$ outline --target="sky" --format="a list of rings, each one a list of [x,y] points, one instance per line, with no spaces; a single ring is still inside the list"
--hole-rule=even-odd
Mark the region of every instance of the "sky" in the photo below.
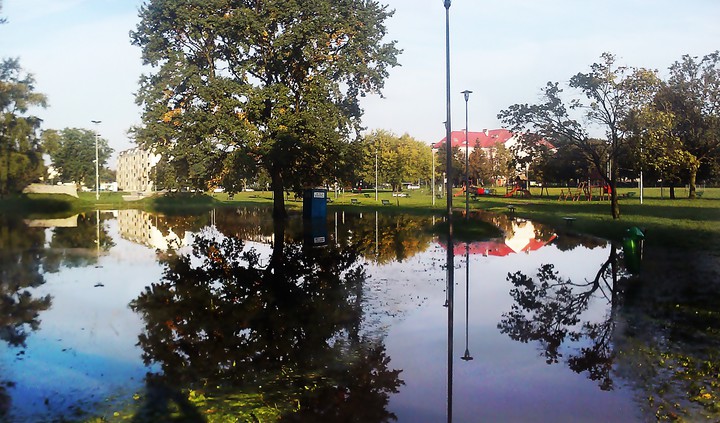
[[[472,90],[467,106],[469,131],[501,128],[497,113],[515,103],[533,103],[539,99],[540,89],[549,81],[565,83],[576,73],[584,72],[606,52],[615,54],[620,65],[657,69],[665,77],[669,66],[686,54],[699,57],[720,49],[720,0],[454,0],[449,10],[450,40],[451,117],[453,130],[465,130],[465,105],[462,90]],[[32,112],[44,120],[43,129],[62,129],[68,127],[96,129],[115,151],[109,167],[115,167],[117,153],[134,146],[126,133],[129,128],[140,123],[141,110],[134,100],[138,77],[153,70],[142,65],[140,48],[131,45],[128,34],[138,23],[138,9],[144,0],[0,0],[7,24],[0,26],[0,57],[19,57],[22,68],[35,76],[37,91],[48,95],[49,107]],[[392,69],[381,96],[363,98],[363,124],[368,130],[385,129],[399,135],[406,133],[428,145],[445,137],[446,103],[445,9],[442,0],[378,0],[396,12],[386,23],[388,40],[395,40],[403,53],[397,58],[401,66]]]

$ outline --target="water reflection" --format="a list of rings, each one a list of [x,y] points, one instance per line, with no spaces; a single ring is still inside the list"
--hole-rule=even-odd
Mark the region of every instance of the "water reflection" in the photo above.
[[[446,295],[447,317],[447,419],[448,423],[453,422],[453,385],[454,341],[454,290],[455,284],[454,275],[455,271],[454,254],[453,221],[449,219],[447,227],[447,243],[446,266]]]
[[[613,382],[610,373],[614,356],[611,343],[615,325],[614,313],[618,304],[618,288],[617,277],[618,267],[616,249],[611,246],[609,258],[602,264],[592,280],[579,283],[562,277],[555,269],[553,264],[546,264],[539,268],[534,278],[519,272],[508,274],[508,279],[515,287],[509,292],[514,301],[511,311],[505,313],[497,328],[512,339],[525,343],[532,341],[540,344],[541,352],[548,364],[557,363],[566,353],[568,367],[578,373],[587,372],[589,378],[597,382],[602,390],[612,390]],[[598,321],[586,319],[582,316],[588,309],[592,300],[599,293],[609,304],[606,314]],[[578,346],[573,348],[568,343]]]
[[[286,237],[286,225],[276,223],[274,227],[272,253],[264,267],[258,252],[248,248],[241,239],[233,236],[218,240],[203,234],[195,236],[191,255],[172,253],[162,256],[161,262],[165,269],[162,281],[153,284],[130,305],[144,318],[145,328],[139,340],[145,363],[158,363],[163,371],[148,378],[149,395],[139,415],[152,421],[169,417],[168,403],[183,397],[173,387],[185,387],[196,395],[191,397],[192,406],[183,402],[176,405],[189,413],[198,408],[231,412],[242,420],[246,417],[282,418],[288,421],[391,421],[395,416],[386,409],[389,395],[396,392],[401,384],[400,371],[391,369],[382,339],[370,337],[362,326],[364,269],[359,263],[357,249],[333,246],[317,249],[303,248],[303,242]]]
[[[433,216],[421,216],[369,213],[355,213],[337,212],[332,215],[336,243],[342,245],[353,245],[360,250],[365,258],[380,264],[385,264],[394,261],[404,261],[429,248],[435,236],[432,231],[433,225]]]
[[[213,211],[192,216],[159,215],[140,211],[94,212],[56,221],[29,221],[0,217],[0,337],[3,341],[0,386],[1,420],[10,422],[68,420],[82,408],[88,417],[111,419],[116,410],[124,420],[159,421],[169,418],[203,419],[210,415],[232,415],[241,420],[320,421],[459,421],[596,420],[684,418],[690,421],[719,417],[720,329],[717,306],[720,301],[712,270],[698,275],[686,262],[672,260],[646,261],[641,276],[629,276],[622,266],[622,251],[596,238],[571,236],[528,221],[490,215],[474,216],[501,228],[505,236],[475,239],[455,225],[453,234],[433,217],[368,213],[333,213],[319,229],[328,243],[313,249],[314,227],[294,218],[277,227],[264,209],[244,208]],[[672,278],[680,267],[695,284]],[[39,408],[43,418],[32,419]]]
[[[43,242],[38,250],[42,252],[42,267],[45,272],[57,273],[62,266],[73,268],[97,265],[102,253],[107,251],[115,245],[113,240],[109,235],[103,221],[111,218],[113,214],[97,212],[79,214],[65,218],[24,220],[25,225],[34,230],[36,234],[42,234]],[[48,227],[48,231],[36,230]]]
[[[29,228],[22,220],[0,216],[0,339],[15,349],[21,349],[16,354],[20,359],[24,354],[28,335],[39,328],[40,322],[39,316],[41,312],[48,309],[52,304],[50,295],[39,296],[33,294],[32,290],[44,284],[45,280],[41,270],[45,237],[43,229]],[[15,386],[15,382],[2,377],[0,381],[0,417],[5,416],[10,409],[11,399],[7,392],[8,388]]]
[[[575,282],[560,275],[552,264],[544,264],[533,277],[517,271],[506,278],[515,287],[509,292],[514,301],[510,311],[503,314],[498,329],[515,341],[537,343],[548,365],[564,361],[568,368],[596,382],[601,390],[612,391],[622,384],[637,389],[635,397],[644,415],[659,420],[686,421],[717,420],[720,410],[720,353],[720,319],[717,311],[720,295],[716,287],[700,275],[712,278],[713,266],[700,264],[688,265],[707,269],[698,273],[679,275],[672,273],[673,263],[645,263],[645,272],[637,277],[622,266],[622,250],[611,244],[608,258],[588,281]],[[606,304],[603,313],[587,313],[593,302]],[[569,250],[577,246],[560,243]],[[700,283],[695,283],[695,278],[700,276]]]

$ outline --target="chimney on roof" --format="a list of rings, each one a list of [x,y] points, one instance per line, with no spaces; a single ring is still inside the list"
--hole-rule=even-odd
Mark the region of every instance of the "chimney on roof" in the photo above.
[[[482,131],[486,137],[487,135],[488,137],[489,133],[488,129],[483,129],[483,131]]]

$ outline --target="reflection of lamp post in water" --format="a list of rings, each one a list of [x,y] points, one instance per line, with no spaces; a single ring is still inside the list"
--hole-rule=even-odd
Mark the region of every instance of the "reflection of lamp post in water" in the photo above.
[[[99,210],[100,209],[96,210],[96,241],[95,239],[96,247],[96,263],[95,267],[97,268],[101,268],[102,267],[99,263],[100,247],[100,217]]]
[[[375,214],[375,250],[376,262],[378,261],[379,247],[379,238],[378,217],[378,212],[376,209]]]
[[[448,422],[452,422],[453,404],[453,370],[454,348],[453,335],[454,337],[454,275],[454,245],[452,225],[452,221],[448,221],[448,228],[447,272],[446,276],[447,280],[446,293],[446,303],[448,314],[447,320],[448,324],[447,331],[447,378],[447,418]]]
[[[473,360],[473,358],[470,354],[468,346],[469,307],[469,243],[466,243],[466,307],[465,344],[465,350],[464,354],[460,359],[467,361]]]

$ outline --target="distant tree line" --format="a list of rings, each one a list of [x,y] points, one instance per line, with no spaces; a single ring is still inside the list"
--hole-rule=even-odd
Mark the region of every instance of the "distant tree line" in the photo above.
[[[575,74],[569,81],[570,95],[566,95],[559,83],[550,82],[543,88],[541,102],[537,104],[514,104],[497,115],[506,126],[519,135],[515,157],[532,164],[545,179],[567,178],[569,169],[576,168],[576,177],[589,177],[591,170],[611,188],[611,210],[614,218],[620,218],[616,187],[621,176],[635,178],[642,169],[645,177],[664,180],[672,189],[680,184],[689,185],[689,198],[695,198],[697,178],[718,180],[720,167],[720,57],[717,51],[701,58],[686,55],[670,66],[668,80],[662,80],[656,70],[619,66],[614,55],[605,52],[599,62],[591,65],[589,72]]]
[[[361,96],[381,92],[390,67],[397,66],[395,41],[386,42],[385,21],[393,12],[377,2],[320,0],[312,3],[312,10],[278,0],[267,1],[254,8],[225,0],[198,3],[152,0],[140,6],[140,21],[130,40],[142,49],[143,60],[153,72],[142,78],[136,100],[143,110],[143,124],[131,130],[139,146],[163,155],[153,174],[160,187],[183,187],[205,190],[220,186],[233,193],[252,185],[268,188],[275,192],[274,217],[285,217],[284,193],[312,186],[356,186],[378,182],[398,191],[404,182],[428,182],[432,179],[433,157],[427,142],[381,130],[363,134]],[[669,67],[669,76],[663,80],[657,71],[618,65],[615,56],[606,52],[587,72],[576,73],[565,87],[553,81],[544,86],[539,104],[513,104],[497,116],[519,139],[510,151],[502,143],[488,149],[476,148],[468,159],[468,184],[489,185],[500,179],[511,179],[519,169],[531,169],[533,179],[543,182],[559,182],[595,176],[611,189],[611,212],[616,219],[620,214],[616,190],[619,181],[637,178],[641,170],[648,181],[662,180],[675,196],[675,186],[688,185],[690,198],[695,198],[697,181],[717,180],[720,173],[720,56],[717,52],[701,57],[684,56]],[[83,128],[40,131],[41,119],[28,112],[46,106],[46,96],[35,92],[33,76],[22,71],[17,59],[4,59],[0,66],[0,196],[19,192],[30,183],[47,177],[42,155],[48,154],[60,181],[91,185],[94,181],[94,147],[97,140],[100,174],[110,176],[105,164],[112,152],[106,140]],[[451,183],[456,186],[465,184],[465,152],[453,148]],[[433,168],[438,182],[446,172],[446,148],[437,149]]]

